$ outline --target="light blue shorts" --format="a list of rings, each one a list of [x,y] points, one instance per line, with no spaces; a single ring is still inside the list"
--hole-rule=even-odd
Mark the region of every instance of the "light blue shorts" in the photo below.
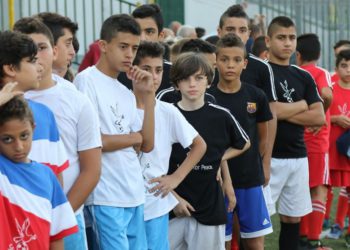
[[[87,242],[85,228],[85,224],[84,219],[83,212],[82,212],[75,216],[78,224],[79,231],[78,232],[68,236],[64,238],[64,249],[69,250],[87,250]]]
[[[240,229],[240,233],[242,238],[254,238],[263,236],[268,234],[272,232],[272,226],[263,193],[263,190],[261,186],[256,187],[239,189],[235,188],[235,192],[237,203],[235,210],[239,221]],[[228,222],[226,226],[226,236],[232,235],[232,223],[233,225],[232,213],[228,213]]]
[[[124,250],[134,249],[143,250],[147,250],[147,243],[145,231],[144,212],[144,206],[142,205],[135,207],[129,207],[125,208],[121,207],[104,206],[98,205],[87,206],[92,216],[93,224],[93,228],[100,250],[109,250],[113,249]]]
[[[147,221],[145,221],[146,233],[148,248],[148,250],[169,250],[168,227],[169,229],[169,215],[167,214]]]

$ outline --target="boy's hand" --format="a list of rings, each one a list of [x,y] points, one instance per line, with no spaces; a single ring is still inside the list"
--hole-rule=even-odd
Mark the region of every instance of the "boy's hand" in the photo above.
[[[339,126],[343,128],[349,128],[350,126],[350,118],[344,115],[339,115],[338,117],[337,115],[336,121],[335,123]]]
[[[167,175],[163,176],[154,178],[149,181],[150,184],[155,183],[159,183],[148,191],[151,193],[153,193],[155,192],[154,196],[160,196],[158,195],[162,194],[162,198],[164,197],[170,192],[178,186],[181,181],[176,176],[172,175]]]
[[[19,95],[23,95],[23,92],[19,91],[14,91],[14,89],[17,85],[19,83],[15,82],[10,82],[3,86],[3,87],[0,91],[0,105],[2,105],[6,103],[12,99],[14,97]]]
[[[223,181],[221,173],[221,168],[219,168],[216,176],[216,179],[222,187],[223,184]]]
[[[227,211],[232,213],[236,205],[236,200],[235,193],[233,188],[232,183],[224,182],[223,185],[223,189],[224,193],[228,200],[228,204]]]
[[[182,217],[191,216],[191,212],[194,212],[195,210],[185,199],[178,197],[177,196],[179,203],[173,210],[173,211],[177,218],[178,217]]]
[[[133,90],[141,92],[150,94],[154,92],[154,87],[152,74],[146,71],[141,69],[137,66],[133,66],[125,73],[127,73],[127,77],[131,80],[132,80],[133,86]]]

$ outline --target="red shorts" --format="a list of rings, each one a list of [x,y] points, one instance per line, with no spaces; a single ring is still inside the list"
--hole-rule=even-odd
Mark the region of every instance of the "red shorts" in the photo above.
[[[328,153],[308,153],[309,173],[309,184],[310,188],[322,185],[329,185],[330,183],[329,168]]]
[[[332,186],[337,187],[350,187],[350,171],[332,170],[331,169],[330,174]]]

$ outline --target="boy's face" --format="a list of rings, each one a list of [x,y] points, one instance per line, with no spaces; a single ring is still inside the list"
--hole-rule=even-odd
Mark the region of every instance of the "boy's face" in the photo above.
[[[99,42],[101,53],[104,53],[109,67],[116,72],[126,72],[132,67],[132,63],[136,55],[136,53],[140,43],[140,36],[129,33],[123,32],[118,32],[116,36],[109,42],[102,40]]]
[[[57,49],[57,56],[54,61],[53,65],[53,69],[60,72],[66,72],[73,59],[75,55],[75,53],[73,45],[73,36],[72,32],[68,29],[63,27],[63,31],[64,35],[58,38],[56,45],[55,44],[55,49]]]
[[[217,31],[220,38],[227,34],[231,33],[235,34],[239,37],[240,37],[244,44],[246,44],[246,43],[249,38],[250,32],[248,24],[248,20],[246,18],[228,17],[227,17],[224,22],[222,28],[219,27]]]
[[[38,51],[37,55],[38,59],[37,62],[41,65],[43,69],[42,74],[42,78],[46,80],[48,76],[51,80],[52,68],[53,62],[56,57],[56,52],[55,54],[49,40],[45,35],[41,34],[34,33],[29,35],[37,46],[38,47]]]
[[[208,79],[206,75],[204,75],[200,70],[195,73],[187,78],[182,80],[177,83],[177,85],[176,89],[180,91],[181,93],[182,99],[185,100],[192,102],[198,101],[200,100],[204,100],[204,95],[206,91],[208,84]]]
[[[157,25],[155,21],[152,17],[147,17],[145,18],[135,18],[136,22],[137,21],[141,28],[141,41],[147,41],[158,42],[162,36],[162,33],[159,34],[159,31]]]
[[[29,120],[25,120],[13,119],[4,123],[0,128],[0,153],[2,154],[10,160],[17,163],[27,163],[30,161],[27,157],[31,149],[32,141],[33,128]]]
[[[141,59],[139,64],[138,66],[142,69],[151,73],[153,78],[154,87],[154,91],[157,91],[161,83],[163,74],[163,62],[162,58],[158,57],[146,57]]]
[[[289,60],[293,53],[295,52],[296,48],[296,37],[297,39],[296,30],[294,26],[292,26],[287,28],[279,26],[274,31],[274,32],[271,37],[267,36],[266,40],[266,44],[269,49],[269,51],[270,59],[274,58],[279,61],[288,63],[289,65]]]
[[[247,64],[247,60],[245,58],[243,49],[238,47],[224,47],[226,48],[221,48],[218,50],[217,57],[217,61],[216,65],[221,79],[225,80],[226,82],[230,82],[240,80],[240,76],[243,70],[244,69],[245,69]]]
[[[336,66],[336,71],[340,78],[343,83],[350,83],[350,60],[346,61],[345,59],[342,59],[339,63],[337,67]]]

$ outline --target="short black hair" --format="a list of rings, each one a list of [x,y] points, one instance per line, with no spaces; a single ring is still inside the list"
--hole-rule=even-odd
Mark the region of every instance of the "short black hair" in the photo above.
[[[244,58],[247,58],[247,55],[246,48],[242,40],[237,35],[232,33],[228,33],[218,40],[216,48],[216,53],[218,53],[220,49],[225,48],[237,47],[242,49],[244,52]]]
[[[247,19],[248,25],[249,23],[249,18],[241,4],[236,4],[231,6],[221,15],[219,23],[219,27],[222,28],[227,17],[228,18],[234,17],[237,18],[243,18]]]
[[[273,37],[272,36],[275,31],[277,27],[289,28],[290,27],[295,27],[295,25],[293,21],[288,17],[284,16],[280,16],[273,18],[268,27],[267,33],[269,37]]]
[[[186,52],[179,55],[173,64],[170,71],[170,79],[172,83],[176,86],[178,86],[178,82],[185,79],[199,71],[206,76],[208,80],[208,85],[212,82],[214,75],[214,70],[210,64],[207,58],[201,53],[190,52]]]
[[[146,57],[156,58],[160,58],[163,59],[164,51],[164,46],[158,42],[142,41],[139,46],[134,60],[133,63],[133,65],[139,65],[141,60]]]
[[[204,28],[200,27],[195,27],[195,30],[198,38],[200,38],[204,36],[206,32],[206,30]]]
[[[28,36],[24,34],[20,33],[16,31],[5,31],[0,33],[0,81],[5,75],[3,69],[3,65],[12,65],[19,68],[21,63],[22,59],[29,57],[30,61],[35,59],[37,52],[37,47],[33,40]]]
[[[339,53],[336,58],[336,67],[338,67],[340,63],[344,58],[345,61],[349,61],[350,59],[350,49],[346,49],[348,50],[343,50],[340,52]]]
[[[258,36],[254,41],[252,47],[252,54],[258,57],[259,57],[261,53],[268,50],[265,39],[267,37],[263,36]]]
[[[100,39],[109,42],[115,37],[116,37],[117,33],[120,32],[130,33],[134,35],[140,36],[141,32],[139,24],[138,24],[134,18],[126,14],[119,14],[117,15],[113,15],[108,18],[103,22],[100,34]]]
[[[180,50],[180,53],[188,52],[192,52],[211,53],[215,53],[216,49],[216,47],[208,42],[205,41],[201,39],[190,39],[183,44]]]
[[[14,25],[13,30],[16,31],[29,35],[32,34],[41,34],[45,36],[49,41],[52,47],[53,45],[54,47],[54,41],[53,36],[50,30],[40,19],[32,17],[26,17],[19,19]]]
[[[339,40],[333,47],[334,51],[335,50],[340,47],[345,45],[350,48],[350,40]]]
[[[69,18],[52,12],[43,12],[33,17],[38,17],[50,30],[53,36],[54,42],[55,46],[56,45],[59,38],[64,35],[64,33],[63,29],[65,28],[69,30],[72,34],[74,37],[78,28],[78,24],[74,22]]]
[[[217,41],[219,40],[219,36],[215,35],[213,35],[208,37],[204,40],[210,43],[215,46],[216,46]]]
[[[157,26],[158,30],[158,34],[163,31],[164,22],[162,14],[160,7],[156,4],[145,4],[138,7],[132,12],[132,16],[135,18],[139,18],[141,19],[150,17],[153,18]]]
[[[11,120],[17,119],[21,121],[23,121],[27,120],[32,124],[30,125],[34,126],[34,120],[32,112],[28,104],[25,99],[21,96],[16,96],[6,103],[0,106],[0,126],[4,125],[7,122]]]
[[[321,49],[321,45],[319,39],[317,35],[313,33],[306,33],[308,34],[303,34],[298,37],[297,40],[297,45],[296,49],[300,54],[303,61],[307,61],[308,62],[316,60],[318,60],[320,56]]]

